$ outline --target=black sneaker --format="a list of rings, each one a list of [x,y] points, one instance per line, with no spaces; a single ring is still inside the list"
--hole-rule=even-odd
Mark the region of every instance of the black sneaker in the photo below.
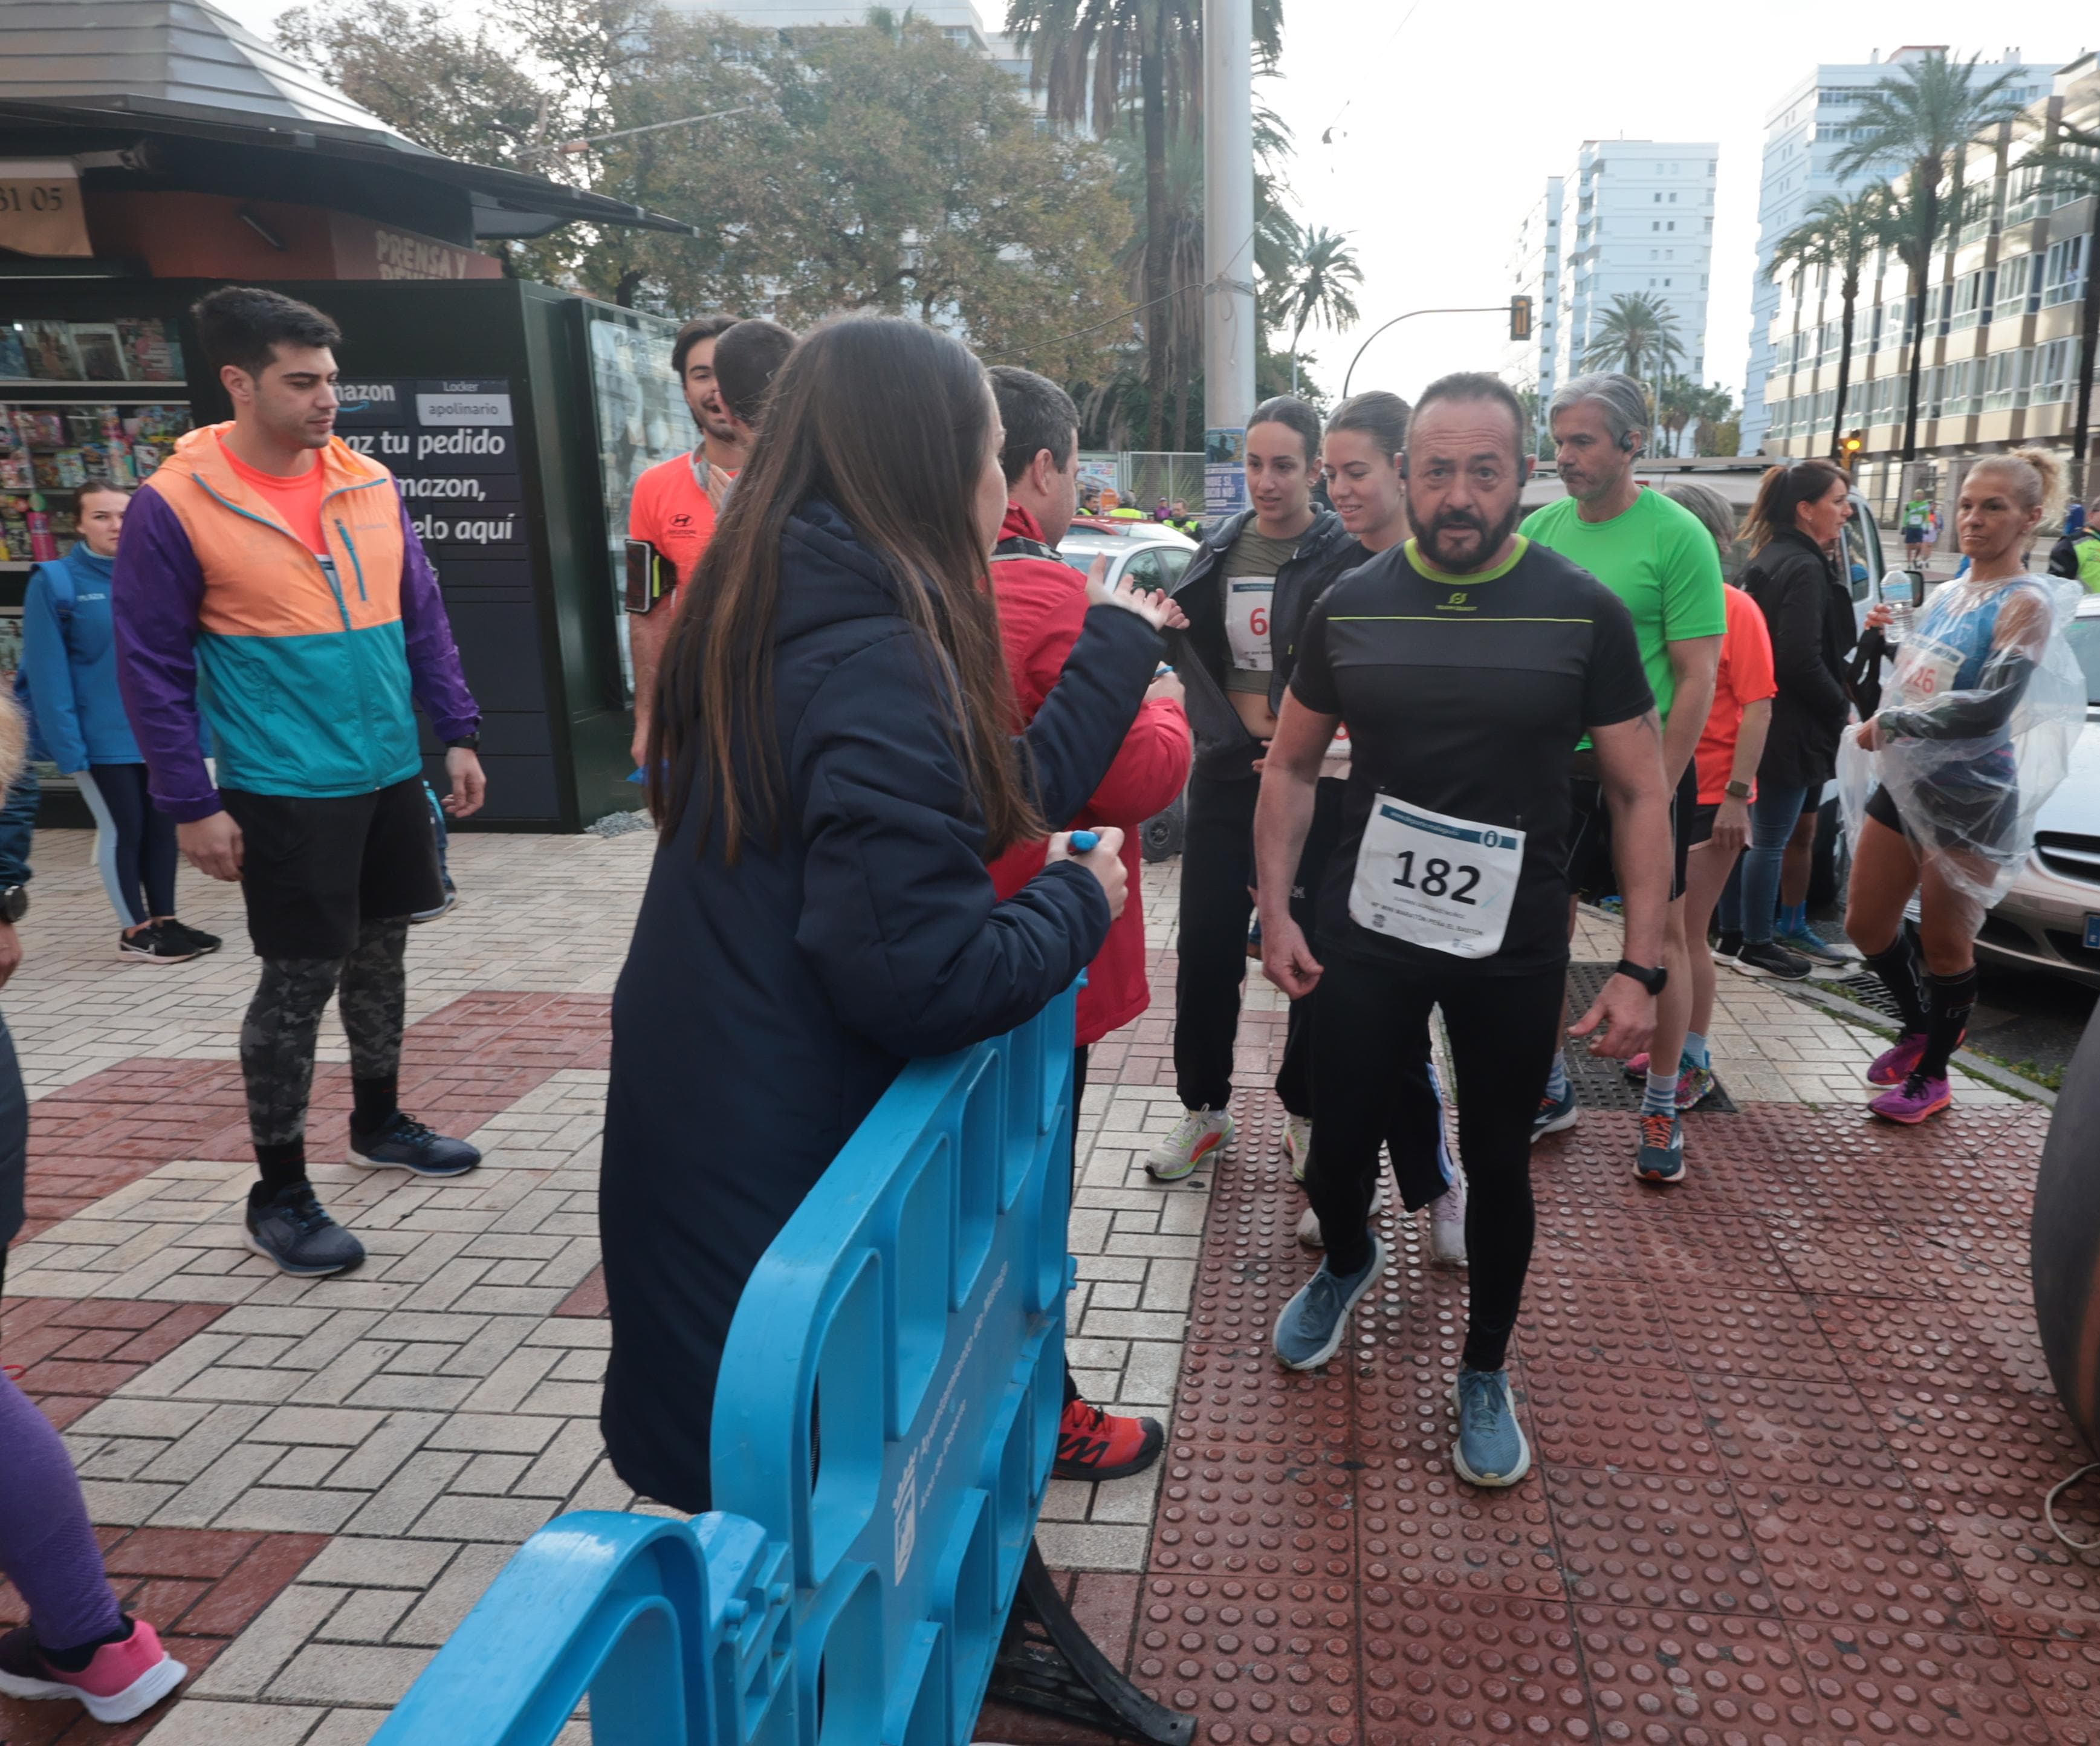
[[[1740,931],[1723,931],[1719,934],[1712,946],[1711,954],[1715,962],[1732,965],[1736,962],[1743,946],[1743,936]]]
[[[1791,981],[1806,979],[1812,967],[1808,960],[1772,941],[1745,941],[1735,957],[1734,967],[1739,973],[1753,977],[1766,977]]]
[[[151,923],[134,932],[120,932],[119,955],[165,964],[185,961],[201,955],[201,948],[170,931],[165,923]]]
[[[191,927],[172,917],[156,924],[164,935],[191,946],[199,956],[217,951],[223,945],[221,937]]]
[[[468,1143],[442,1136],[426,1125],[399,1112],[375,1134],[360,1135],[354,1125],[351,1129],[350,1161],[369,1168],[399,1168],[425,1177],[451,1177],[474,1169],[482,1160],[479,1150]]]
[[[310,1184],[300,1183],[285,1189],[259,1208],[251,1198],[245,1216],[247,1247],[272,1262],[283,1272],[300,1277],[335,1274],[363,1262],[366,1253],[356,1237],[334,1222],[320,1205]]]
[[[442,901],[435,907],[424,911],[410,913],[408,919],[412,924],[426,923],[443,917],[458,902],[457,889],[448,877],[443,882]]]

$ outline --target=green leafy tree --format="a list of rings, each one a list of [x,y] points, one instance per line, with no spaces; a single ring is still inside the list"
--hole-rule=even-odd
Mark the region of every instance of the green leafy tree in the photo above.
[[[2100,126],[2080,126],[2060,122],[2022,161],[2040,170],[2040,191],[2071,199],[2089,197],[2092,205],[2085,246],[2086,290],[2082,303],[2080,356],[2084,365],[2079,374],[2071,444],[2076,488],[2081,496],[2092,488],[2085,464],[2091,431],[2096,345],[2100,345]]]
[[[1618,369],[1644,382],[1661,376],[1683,359],[1683,348],[1674,313],[1665,304],[1641,293],[1617,294],[1598,324],[1597,334],[1583,353],[1583,367],[1589,369]]]
[[[1841,179],[1878,165],[1907,173],[1910,182],[1899,210],[1901,229],[1890,239],[1908,273],[1909,292],[1909,360],[1902,459],[1914,460],[1930,269],[1935,249],[1944,238],[1951,246],[1961,228],[1966,149],[1974,140],[2016,118],[2023,107],[2007,89],[2018,73],[2011,69],[1979,82],[1976,55],[1964,62],[1937,50],[1905,61],[1899,71],[1859,94],[1850,120],[1853,139],[1833,160],[1833,173]]]
[[[1776,279],[1789,272],[1826,271],[1838,280],[1842,306],[1842,338],[1829,455],[1838,458],[1846,418],[1857,306],[1862,271],[1869,257],[1896,238],[1903,206],[1886,184],[1876,184],[1849,199],[1836,195],[1824,197],[1775,246],[1772,274]]]
[[[1298,353],[1304,328],[1313,320],[1338,329],[1360,319],[1352,291],[1363,282],[1361,270],[1345,235],[1320,228],[1300,235],[1275,300],[1275,316],[1290,324],[1291,393],[1298,392]]]

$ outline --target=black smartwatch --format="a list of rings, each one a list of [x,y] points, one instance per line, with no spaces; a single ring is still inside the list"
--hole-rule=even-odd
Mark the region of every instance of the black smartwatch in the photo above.
[[[11,925],[25,915],[29,906],[29,897],[25,886],[19,883],[0,889],[0,922]]]
[[[1668,972],[1666,967],[1648,968],[1622,957],[1615,966],[1615,973],[1624,975],[1639,983],[1652,996],[1659,996],[1668,983]]]
[[[478,752],[479,745],[479,736],[478,732],[448,740],[443,743],[447,749],[464,749]]]

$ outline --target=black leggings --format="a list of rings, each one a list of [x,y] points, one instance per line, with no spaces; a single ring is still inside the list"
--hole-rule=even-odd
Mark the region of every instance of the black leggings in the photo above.
[[[113,908],[129,926],[174,915],[177,864],[177,838],[174,821],[152,805],[148,790],[148,767],[143,762],[93,765],[79,775],[80,789],[97,823],[96,863]]]
[[[1307,1193],[1326,1236],[1327,1262],[1339,1275],[1357,1271],[1370,1260],[1369,1201],[1377,1176],[1379,1146],[1393,1124],[1405,1081],[1395,1066],[1427,1054],[1430,1010],[1442,1008],[1456,1078],[1460,1156],[1469,1187],[1465,1229],[1470,1271],[1469,1319],[1462,1358],[1466,1367],[1489,1372],[1502,1368],[1533,1248],[1534,1218],[1529,1162],[1536,1099],[1516,1094],[1517,1088],[1544,1083],[1558,1040],[1566,974],[1561,967],[1507,977],[1367,963],[1330,953],[1323,957],[1324,975],[1309,1000],[1315,1033],[1312,1060],[1316,1168],[1308,1174]]]

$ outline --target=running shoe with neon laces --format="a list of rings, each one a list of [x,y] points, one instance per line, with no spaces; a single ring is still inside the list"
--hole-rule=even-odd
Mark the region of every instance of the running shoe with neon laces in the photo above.
[[[1299,1372],[1319,1368],[1333,1356],[1346,1336],[1349,1313],[1375,1282],[1385,1266],[1388,1252],[1376,1232],[1373,1232],[1371,1258],[1359,1271],[1347,1275],[1336,1275],[1327,1260],[1281,1312],[1272,1340],[1277,1357],[1286,1367]]]
[[[481,1152],[470,1143],[448,1138],[398,1110],[386,1124],[371,1134],[362,1136],[352,1125],[348,1161],[368,1168],[397,1168],[419,1176],[438,1178],[457,1176],[474,1169],[481,1160]]]
[[[1309,1205],[1302,1215],[1296,1230],[1296,1240],[1307,1249],[1317,1249],[1324,1248],[1324,1237],[1317,1213]],[[1383,1178],[1374,1189],[1368,1214],[1374,1218],[1384,1205],[1386,1192],[1384,1182]]]
[[[1506,1371],[1485,1372],[1462,1368],[1454,1384],[1459,1431],[1453,1451],[1454,1466],[1462,1479],[1476,1486],[1498,1487],[1514,1485],[1524,1477],[1532,1461],[1529,1447],[1518,1421]]]
[[[1118,1479],[1140,1473],[1155,1462],[1163,1445],[1163,1429],[1156,1420],[1106,1414],[1083,1399],[1075,1399],[1066,1403],[1061,1424],[1058,1448],[1052,1476],[1062,1479],[1096,1482]]]
[[[1302,1182],[1304,1179],[1311,1148],[1311,1118],[1286,1113],[1282,1149],[1290,1165],[1292,1180]]]
[[[1807,959],[1820,968],[1846,970],[1860,962],[1857,953],[1847,948],[1840,948],[1825,941],[1811,930],[1805,928],[1798,930],[1777,930],[1773,938],[1779,945]]]
[[[1564,1097],[1557,1100],[1549,1093],[1542,1095],[1532,1129],[1532,1141],[1534,1144],[1545,1135],[1564,1130],[1576,1125],[1580,1114],[1572,1080]]]
[[[1917,1125],[1951,1107],[1951,1088],[1946,1078],[1929,1078],[1920,1071],[1912,1070],[1901,1086],[1886,1091],[1869,1103],[1868,1110],[1879,1117],[1904,1125]]]
[[[131,1721],[161,1700],[187,1677],[188,1667],[166,1653],[151,1624],[123,1616],[121,1635],[95,1647],[92,1654],[77,1670],[60,1667],[38,1646],[31,1627],[22,1625],[0,1636],[0,1694],[21,1700],[68,1700],[78,1702],[99,1722],[117,1723]]]
[[[1894,1045],[1877,1057],[1866,1070],[1865,1077],[1868,1084],[1885,1088],[1901,1085],[1917,1066],[1927,1040],[1924,1032],[1911,1032],[1900,1034]]]
[[[1463,1180],[1454,1180],[1443,1195],[1431,1204],[1431,1258],[1433,1265],[1448,1267],[1463,1267],[1468,1264],[1465,1231],[1467,1190]]]
[[[1211,1155],[1230,1143],[1237,1129],[1229,1112],[1206,1107],[1189,1111],[1145,1160],[1145,1170],[1157,1181],[1176,1181],[1185,1178]]]
[[[1635,1174],[1642,1181],[1670,1183],[1682,1179],[1686,1172],[1681,1118],[1674,1114],[1644,1114],[1640,1119],[1641,1140],[1635,1162]]]

